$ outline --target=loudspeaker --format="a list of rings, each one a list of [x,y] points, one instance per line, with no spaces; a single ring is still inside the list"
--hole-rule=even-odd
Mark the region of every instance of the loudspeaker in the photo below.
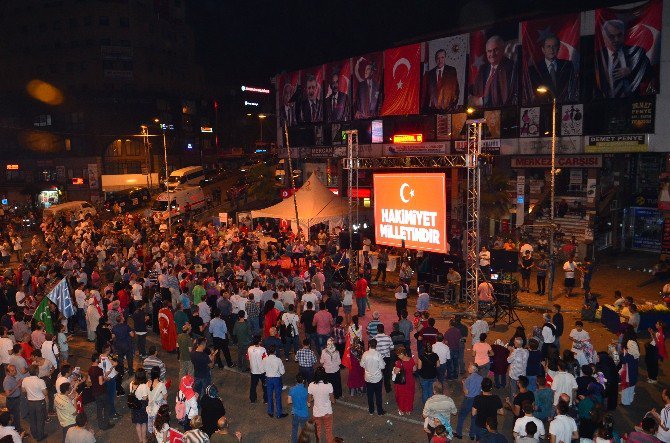
[[[517,272],[518,266],[518,252],[514,251],[496,250],[490,250],[491,258],[491,269],[496,271],[499,270],[510,273]]]
[[[349,231],[342,231],[339,235],[339,245],[340,249],[349,249],[350,245],[349,236]],[[362,237],[360,232],[354,232],[351,241],[351,246],[352,250],[362,250]]]

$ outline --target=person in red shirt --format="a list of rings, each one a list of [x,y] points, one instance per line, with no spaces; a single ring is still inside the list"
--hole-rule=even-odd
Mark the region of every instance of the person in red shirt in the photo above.
[[[130,303],[130,297],[129,286],[127,285],[117,292],[117,297],[120,303],[120,307],[124,313],[124,317],[128,317],[128,310]]]
[[[355,287],[355,293],[357,306],[358,310],[358,314],[359,318],[365,316],[365,313],[367,305],[367,297],[368,283],[361,273],[359,274],[359,278],[356,282]]]

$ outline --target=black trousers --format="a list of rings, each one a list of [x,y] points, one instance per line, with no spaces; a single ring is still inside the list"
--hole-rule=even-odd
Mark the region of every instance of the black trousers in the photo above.
[[[376,275],[374,281],[378,281],[381,274],[382,278],[382,282],[386,284],[387,272],[387,264],[385,263],[378,263],[378,267]]]
[[[393,368],[393,357],[384,357],[385,366],[383,370],[382,370],[384,386],[386,393],[390,393],[392,390],[391,380]]]
[[[402,314],[402,312],[407,310],[407,300],[406,298],[404,299],[396,299],[396,312],[399,319],[401,318]]]
[[[645,361],[647,369],[648,374],[648,378],[652,380],[656,380],[658,376],[659,368],[658,352],[657,347],[648,342],[645,346]]]
[[[366,382],[367,397],[368,403],[369,413],[375,413],[375,400],[376,402],[377,413],[381,415],[383,414],[382,399],[382,381],[380,380],[379,382],[375,383]]]
[[[108,428],[110,423],[110,405],[107,396],[104,392],[96,397],[95,396],[96,410],[96,414],[97,422],[99,429],[103,430]]]
[[[231,368],[233,364],[228,344],[228,338],[224,339],[215,337],[213,339],[214,348],[219,350],[219,352],[216,356],[216,363],[221,369],[223,366],[221,356],[222,352],[225,358],[226,364]]]
[[[265,374],[253,374],[252,372],[251,377],[249,398],[252,403],[256,402],[257,398],[257,391],[256,393],[258,383],[260,380],[261,384],[264,403],[267,403],[267,399],[266,380]]]
[[[342,393],[341,373],[339,369],[336,373],[327,373],[328,381],[332,384],[333,388],[333,394],[336,399],[341,399]]]
[[[546,290],[546,276],[541,276],[537,275],[536,278],[537,283],[538,291],[540,294],[544,294]]]
[[[12,418],[12,422],[17,432],[21,433],[23,430],[21,424],[21,397],[20,396],[14,397],[7,398],[6,403],[7,408]]]

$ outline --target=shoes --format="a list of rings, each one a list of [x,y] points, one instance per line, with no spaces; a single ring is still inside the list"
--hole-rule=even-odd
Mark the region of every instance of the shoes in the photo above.
[[[471,440],[475,440],[476,438],[475,436],[471,435],[469,435],[469,439]]]
[[[272,413],[267,413],[270,418],[274,418],[274,417]]]
[[[116,413],[112,415],[111,418],[116,419],[120,419],[121,417],[122,416],[117,413]]]
[[[284,418],[285,418],[289,415],[286,413],[282,413],[282,414],[277,417],[277,418],[281,419]]]
[[[458,434],[454,433],[453,436],[454,434],[454,438],[461,439],[464,437],[460,434]]]
[[[369,415],[373,416],[374,415],[374,411],[369,411]]]
[[[386,414],[386,411],[384,410],[382,410],[381,413],[378,413],[379,416],[382,416]]]

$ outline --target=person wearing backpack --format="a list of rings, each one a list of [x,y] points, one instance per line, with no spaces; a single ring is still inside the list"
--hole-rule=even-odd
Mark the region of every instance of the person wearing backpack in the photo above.
[[[193,376],[189,375],[185,375],[181,380],[179,390],[176,397],[175,410],[175,417],[183,427],[185,431],[191,429],[190,424],[191,419],[198,415],[198,397],[193,388],[194,382]]]
[[[543,359],[547,357],[550,345],[553,346],[556,339],[556,328],[551,319],[551,315],[546,312],[543,316],[545,322],[542,328],[542,336],[543,342],[542,349],[542,353]]]

